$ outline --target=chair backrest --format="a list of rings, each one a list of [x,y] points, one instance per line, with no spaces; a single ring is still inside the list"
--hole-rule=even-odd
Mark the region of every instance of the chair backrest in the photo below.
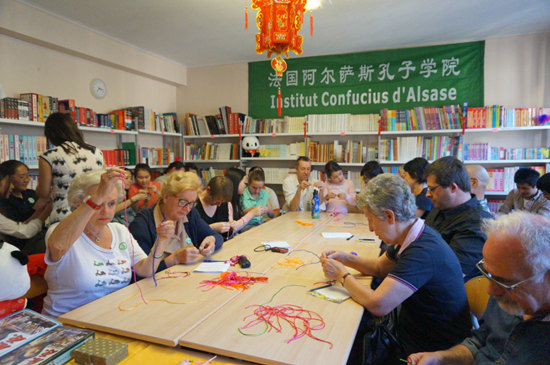
[[[489,298],[489,294],[487,293],[487,289],[489,284],[489,280],[483,276],[479,276],[469,280],[469,281],[465,283],[465,287],[469,305],[471,312],[479,319],[483,314],[486,308]]]

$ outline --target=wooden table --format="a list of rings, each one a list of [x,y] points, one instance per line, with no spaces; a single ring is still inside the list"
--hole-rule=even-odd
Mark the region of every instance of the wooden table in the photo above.
[[[341,215],[334,217],[323,214],[320,220],[312,221],[308,213],[288,213],[229,240],[212,258],[224,260],[236,255],[247,254],[252,264],[249,272],[261,273],[269,278],[266,284],[257,283],[246,291],[233,291],[218,287],[206,291],[199,287],[201,280],[218,278],[218,274],[195,273],[185,278],[163,280],[166,271],[157,275],[158,288],[154,287],[152,277],[138,282],[146,299],[166,299],[176,302],[190,302],[186,304],[174,304],[150,301],[130,311],[121,311],[117,308],[121,302],[137,292],[136,283],[63,315],[58,319],[66,324],[93,329],[170,346],[180,345],[191,348],[265,364],[293,364],[316,363],[345,364],[364,308],[351,300],[338,304],[311,296],[307,290],[320,285],[314,283],[325,281],[317,256],[327,249],[334,249],[366,255],[378,255],[378,240],[371,242],[359,242],[357,237],[374,238],[363,216],[358,214]],[[246,336],[239,333],[238,328],[242,326],[244,317],[253,311],[245,306],[265,303],[280,289],[289,284],[298,285],[285,288],[273,299],[272,305],[293,304],[320,314],[327,326],[322,330],[314,332],[315,336],[334,343],[333,350],[328,344],[306,337],[288,343],[284,341],[293,337],[289,326],[280,333],[274,331],[258,336]],[[271,252],[255,252],[254,248],[264,241],[286,240],[293,249],[288,255]],[[277,263],[286,257],[296,257],[311,263],[298,269],[282,266]],[[341,239],[322,239],[321,232],[350,232],[355,235],[351,240]],[[192,271],[197,264],[173,266],[170,271]],[[123,308],[129,308],[141,302],[139,295],[123,304]],[[246,330],[252,333],[262,332],[263,328]],[[315,223],[311,226],[299,224],[295,221]]]

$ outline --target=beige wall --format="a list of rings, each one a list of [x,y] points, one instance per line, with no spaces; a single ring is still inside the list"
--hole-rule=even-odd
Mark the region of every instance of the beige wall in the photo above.
[[[171,112],[176,110],[176,87],[156,80],[124,71],[54,50],[9,37],[0,35],[0,81],[7,96],[17,96],[21,93],[28,92],[33,92],[56,97],[61,99],[68,98],[75,99],[77,106],[89,107],[98,112],[106,112],[123,107],[138,105],[147,106],[159,112]],[[105,81],[107,88],[107,96],[103,99],[94,99],[89,90],[90,81],[94,78],[100,78]]]
[[[246,114],[248,111],[248,64],[243,64],[238,64],[197,68],[188,69],[187,74],[187,86],[179,86],[177,95],[178,115],[184,115],[189,112],[201,115],[219,114],[218,106],[230,106],[233,112],[241,112]]]
[[[499,104],[508,107],[521,107],[550,106],[550,84],[546,81],[550,80],[550,33],[544,33],[516,37],[498,38],[487,40],[485,50],[485,105]]]

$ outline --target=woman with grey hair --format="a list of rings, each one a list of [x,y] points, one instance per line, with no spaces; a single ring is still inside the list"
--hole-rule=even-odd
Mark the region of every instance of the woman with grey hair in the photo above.
[[[415,216],[416,207],[415,198],[406,182],[398,176],[390,174],[382,174],[371,180],[359,197],[358,204],[368,219],[369,227],[380,239],[391,245],[385,254],[377,258],[360,257],[339,251],[327,251],[323,253],[321,261],[325,275],[332,280],[339,280],[355,301],[365,307],[369,312],[363,322],[362,328],[372,324],[372,316],[385,316],[401,305],[395,331],[400,345],[393,349],[389,359],[384,362],[388,364],[399,363],[399,358],[415,352],[419,349],[444,349],[461,342],[469,333],[471,326],[467,301],[460,265],[456,256],[447,244],[436,231],[425,225],[423,220]],[[345,268],[350,267],[366,275],[385,278],[375,291],[357,281]],[[362,345],[362,335],[359,331],[350,359],[357,354]]]
[[[128,285],[134,268],[136,274],[143,277],[150,276],[155,272],[160,260],[154,260],[155,252],[163,253],[165,243],[174,233],[174,226],[172,222],[164,222],[157,228],[159,238],[155,244],[155,249],[147,256],[125,226],[111,222],[114,215],[117,202],[122,195],[121,182],[124,178],[124,170],[113,168],[108,171],[100,170],[93,170],[77,176],[72,182],[68,191],[68,201],[72,212],[60,222],[51,226],[46,235],[46,248],[45,261],[48,265],[45,276],[48,286],[48,293],[44,300],[44,313],[53,316],[60,315]]]

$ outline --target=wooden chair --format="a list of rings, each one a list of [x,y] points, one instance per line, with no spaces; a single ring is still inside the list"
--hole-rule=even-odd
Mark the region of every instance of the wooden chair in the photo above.
[[[486,292],[489,284],[489,280],[483,276],[479,276],[469,280],[465,285],[466,292],[471,313],[478,319],[482,316],[486,308],[490,295]]]

